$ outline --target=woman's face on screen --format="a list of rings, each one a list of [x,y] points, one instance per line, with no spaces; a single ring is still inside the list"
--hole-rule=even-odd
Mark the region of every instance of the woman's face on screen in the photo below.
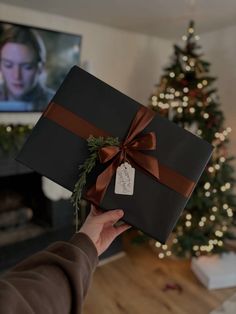
[[[35,86],[37,82],[42,69],[41,65],[39,63],[36,59],[36,55],[32,48],[28,46],[23,44],[7,42],[1,49],[0,64],[0,68],[8,93],[14,98],[19,100]]]

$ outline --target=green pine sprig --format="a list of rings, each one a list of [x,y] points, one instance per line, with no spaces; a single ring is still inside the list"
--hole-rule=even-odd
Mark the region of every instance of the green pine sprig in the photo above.
[[[78,169],[79,171],[79,178],[75,185],[73,192],[71,196],[71,203],[72,201],[74,208],[75,206],[76,220],[76,232],[78,229],[78,212],[80,208],[80,204],[83,190],[86,184],[87,176],[93,169],[95,166],[98,159],[98,152],[100,148],[107,146],[119,146],[120,144],[118,137],[109,137],[105,138],[100,136],[101,137],[95,137],[91,135],[87,140],[89,155],[82,165],[80,165]]]

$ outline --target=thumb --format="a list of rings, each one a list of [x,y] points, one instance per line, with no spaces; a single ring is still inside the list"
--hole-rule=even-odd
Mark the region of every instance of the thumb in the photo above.
[[[105,212],[102,214],[96,217],[97,221],[98,222],[102,224],[109,223],[107,222],[112,222],[114,223],[118,221],[124,214],[124,211],[120,209],[116,209],[118,210],[112,210]]]

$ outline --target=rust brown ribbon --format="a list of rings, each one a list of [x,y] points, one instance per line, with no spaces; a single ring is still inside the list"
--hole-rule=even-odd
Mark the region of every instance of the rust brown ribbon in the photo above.
[[[141,136],[140,133],[150,122],[154,118],[155,114],[153,111],[141,105],[133,120],[127,135],[120,147],[114,146],[108,146],[104,147],[99,150],[99,158],[101,163],[111,162],[106,168],[97,178],[96,182],[86,193],[85,197],[96,205],[99,205],[116,170],[122,161],[127,160],[135,167],[140,169],[147,174],[179,193],[185,197],[188,197],[191,193],[194,187],[195,183],[192,181],[173,170],[161,164],[152,156],[146,154],[140,151],[147,150],[152,150],[156,149],[156,136],[154,132],[150,132]],[[51,102],[43,113],[43,116],[57,123],[66,129],[83,138],[86,139],[91,135],[96,137],[101,136],[107,137],[110,136],[107,132],[97,128],[93,125],[57,103]]]

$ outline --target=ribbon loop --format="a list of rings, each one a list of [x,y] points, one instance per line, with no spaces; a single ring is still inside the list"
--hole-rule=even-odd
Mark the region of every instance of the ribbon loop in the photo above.
[[[95,185],[87,191],[86,195],[87,199],[94,202],[95,204],[99,205],[117,168],[127,157],[131,157],[127,160],[135,166],[159,180],[159,172],[158,161],[152,156],[139,152],[139,150],[152,150],[156,149],[156,134],[153,132],[136,137],[147,125],[153,118],[155,114],[151,111],[142,106],[137,113],[132,122],[130,128],[126,137],[119,147],[109,146],[104,147],[99,150],[99,154],[100,162],[103,163],[112,160],[111,164],[98,176]]]

